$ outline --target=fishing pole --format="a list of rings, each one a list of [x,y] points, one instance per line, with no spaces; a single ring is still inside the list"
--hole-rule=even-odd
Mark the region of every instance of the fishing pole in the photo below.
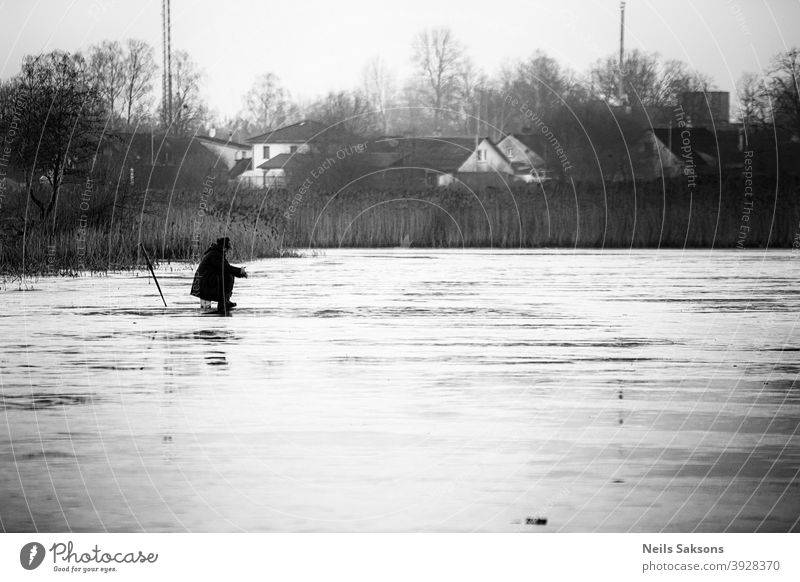
[[[145,248],[141,242],[140,244],[141,250],[142,250],[148,267],[151,274],[154,280],[156,285],[165,307],[167,307],[167,304],[165,300],[158,281],[151,263]]]

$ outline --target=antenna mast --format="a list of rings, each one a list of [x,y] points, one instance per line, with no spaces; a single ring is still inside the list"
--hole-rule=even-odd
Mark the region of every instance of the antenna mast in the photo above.
[[[621,105],[626,101],[624,89],[623,85],[624,81],[624,39],[625,17],[625,1],[620,2],[620,45],[619,52],[618,75],[618,98]]]
[[[163,49],[162,56],[162,112],[165,129],[169,132],[173,121],[172,110],[172,85],[171,62],[171,30],[170,7],[170,0],[162,0],[162,45]]]

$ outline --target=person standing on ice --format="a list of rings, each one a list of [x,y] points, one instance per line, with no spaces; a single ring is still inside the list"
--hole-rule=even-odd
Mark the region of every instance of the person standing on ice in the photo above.
[[[225,313],[237,305],[230,300],[234,284],[234,278],[239,277],[247,278],[247,274],[244,267],[235,267],[229,264],[226,258],[226,253],[232,249],[229,237],[218,238],[205,253],[195,273],[190,294],[204,301],[217,301],[217,312]]]

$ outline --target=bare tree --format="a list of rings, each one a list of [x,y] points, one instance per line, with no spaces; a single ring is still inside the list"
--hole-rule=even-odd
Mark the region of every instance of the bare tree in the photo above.
[[[311,105],[308,109],[309,116],[331,128],[331,135],[343,132],[358,135],[366,135],[374,125],[374,120],[370,106],[366,98],[361,92],[355,91],[330,92],[324,97]]]
[[[290,102],[289,93],[281,84],[279,79],[274,73],[267,73],[258,77],[253,85],[244,98],[245,111],[242,116],[251,132],[258,133],[277,128],[285,124],[292,118],[297,116],[297,108]]]
[[[455,101],[460,111],[461,129],[464,134],[485,132],[486,119],[488,115],[488,105],[486,87],[486,77],[474,65],[471,60],[465,58],[460,65],[456,79]]]
[[[708,90],[712,84],[709,77],[691,70],[681,61],[674,60],[662,62],[657,53],[649,53],[635,49],[627,53],[622,72],[623,93],[628,103],[646,106],[665,106],[677,104],[682,92]],[[591,90],[594,96],[615,103],[619,92],[619,66],[617,57],[612,55],[596,63],[590,70]]]
[[[738,112],[737,119],[744,124],[746,131],[750,132],[764,124],[768,119],[768,113],[769,107],[765,82],[759,75],[752,73],[744,73],[737,82],[736,89],[738,104]]]
[[[418,34],[414,43],[413,61],[416,65],[420,82],[420,96],[424,105],[432,109],[434,130],[439,130],[447,117],[446,113],[455,107],[459,74],[462,68],[465,56],[463,47],[453,36],[449,28],[435,28],[425,30]]]
[[[691,70],[685,62],[678,60],[667,60],[660,68],[660,80],[661,84],[657,93],[661,97],[664,104],[671,105],[685,92],[709,91],[713,89],[713,82],[709,75],[697,71]]]
[[[208,110],[200,92],[200,84],[204,75],[198,66],[185,51],[176,51],[173,56],[173,76],[172,80],[173,86],[172,113],[173,117],[169,125],[170,130],[179,135],[189,134],[203,126],[207,122]]]
[[[512,106],[511,102],[513,98],[513,85],[515,77],[515,73],[511,65],[505,65],[500,70],[493,78],[490,82],[494,89],[490,94],[492,98],[488,109],[492,125],[503,135],[512,131],[511,124],[516,121],[520,113],[520,105]]]
[[[791,132],[796,138],[800,138],[800,48],[794,47],[775,56],[768,71],[767,90],[772,109],[771,116],[774,123],[780,128]]]
[[[570,70],[561,66],[556,60],[541,51],[537,51],[529,58],[508,69],[502,82],[506,96],[505,103],[512,102],[516,104],[504,112],[502,125],[518,131],[525,126],[531,125],[533,115],[547,124],[552,125],[562,112],[568,106],[585,99],[585,91],[576,75]]]
[[[362,71],[362,81],[365,98],[375,115],[378,132],[384,135],[389,134],[389,109],[394,105],[395,95],[394,75],[388,69],[385,63],[380,57],[376,56],[366,62]]]
[[[154,56],[154,48],[145,42],[135,39],[128,39],[126,43],[126,53],[124,63],[124,78],[125,82],[123,100],[126,127],[131,127],[136,119],[141,119],[151,104],[153,85],[152,81],[158,68]]]
[[[89,48],[88,55],[89,72],[99,92],[105,103],[106,109],[111,119],[112,126],[116,121],[117,107],[123,95],[126,83],[125,75],[126,69],[125,56],[121,44],[117,41],[104,41]]]

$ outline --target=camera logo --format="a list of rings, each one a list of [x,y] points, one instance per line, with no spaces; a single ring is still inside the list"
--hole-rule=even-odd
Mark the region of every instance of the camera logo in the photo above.
[[[27,570],[33,570],[40,566],[45,557],[45,549],[42,544],[35,542],[30,542],[23,546],[20,552],[20,562],[23,568]]]

